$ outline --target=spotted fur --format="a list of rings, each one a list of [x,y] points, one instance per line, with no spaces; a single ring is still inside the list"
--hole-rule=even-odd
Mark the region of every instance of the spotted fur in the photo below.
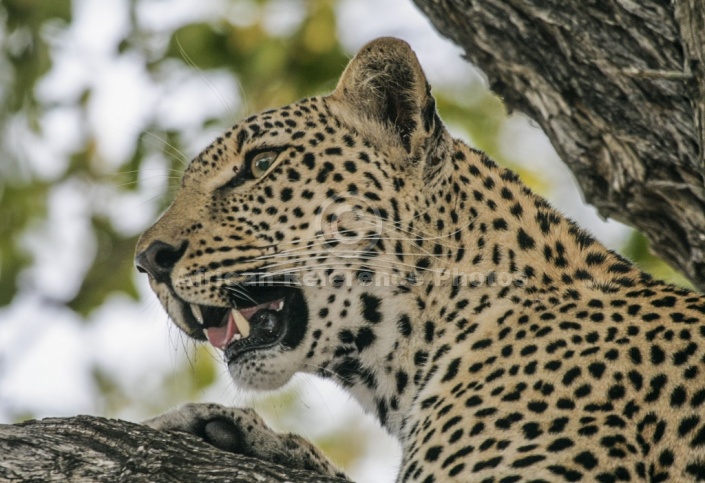
[[[497,166],[486,155],[451,137],[437,115],[429,86],[414,54],[404,42],[386,37],[366,45],[347,67],[335,92],[246,118],[218,139],[189,165],[173,205],[139,242],[138,254],[162,243],[160,273],[151,273],[150,283],[175,322],[189,335],[202,339],[200,328],[188,323],[177,300],[219,307],[233,306],[233,293],[247,273],[285,274],[303,283],[304,314],[292,336],[276,346],[251,352],[228,367],[237,384],[259,390],[281,387],[298,371],[334,379],[360,402],[401,444],[404,453],[397,481],[445,482],[586,481],[688,481],[705,479],[705,300],[701,295],[654,280],[606,248],[532,192],[512,172]],[[261,178],[242,177],[253,152],[277,150],[277,163]],[[207,421],[209,412],[190,408],[184,412]],[[324,461],[317,462],[319,472],[333,472]]]

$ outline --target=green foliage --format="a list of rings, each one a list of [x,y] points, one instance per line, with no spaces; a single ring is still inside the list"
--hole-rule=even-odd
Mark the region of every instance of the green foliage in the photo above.
[[[33,90],[37,82],[51,67],[51,61],[48,46],[42,37],[42,31],[48,23],[69,22],[71,18],[71,0],[53,0],[49,1],[35,0],[4,0],[2,4],[8,35],[1,40],[5,56],[13,71],[11,83],[12,95],[4,100],[5,108],[12,112],[16,112],[21,109],[36,105],[33,94]]]
[[[67,307],[86,317],[95,308],[103,304],[113,293],[120,292],[126,294],[136,300],[138,295],[133,276],[134,267],[132,259],[134,255],[134,247],[137,241],[137,236],[123,236],[116,232],[108,220],[95,217],[92,221],[93,231],[98,243],[97,253],[93,263],[83,280],[78,294],[72,299],[66,303]]]
[[[28,121],[28,125],[36,129],[37,120],[41,113],[37,111],[37,103],[34,97],[34,88],[41,77],[47,72],[51,65],[48,46],[42,39],[41,31],[48,22],[65,22],[70,20],[70,0],[43,1],[5,0],[0,6],[0,21],[4,20],[5,35],[0,35],[0,135],[6,139],[8,135],[6,125],[11,116],[21,113]],[[22,247],[21,238],[23,233],[46,215],[46,198],[50,187],[44,180],[28,179],[15,157],[7,152],[7,143],[0,143],[0,227],[0,307],[9,304],[16,293],[19,274],[32,262],[29,253]]]
[[[37,218],[46,216],[46,198],[49,187],[47,183],[37,181],[29,183],[11,185],[7,184],[0,184],[0,212],[2,216],[0,220],[0,306],[10,303],[17,290],[18,278],[21,272],[31,261],[28,252],[23,249],[21,239],[23,234]]]
[[[226,69],[236,75],[248,102],[248,111],[255,112],[274,106],[292,102],[300,98],[331,90],[348,60],[338,41],[332,1],[318,1],[306,2],[307,14],[303,22],[289,37],[274,37],[266,31],[261,17],[253,24],[242,26],[226,22],[189,24],[174,31],[164,58],[184,61],[198,69]]]

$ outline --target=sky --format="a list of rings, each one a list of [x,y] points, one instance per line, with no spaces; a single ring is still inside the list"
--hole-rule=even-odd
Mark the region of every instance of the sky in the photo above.
[[[88,324],[73,312],[50,303],[37,294],[52,294],[59,300],[74,292],[96,249],[86,212],[97,205],[124,234],[137,234],[159,216],[150,200],[163,190],[169,173],[157,159],[143,169],[141,189],[129,194],[75,182],[58,186],[51,193],[49,223],[32,231],[25,240],[38,262],[22,276],[23,290],[9,307],[0,309],[0,423],[12,422],[17,415],[30,412],[38,417],[104,413],[105,405],[93,382],[92,366],[111,374],[127,393],[143,399],[158,391],[164,375],[188,363],[191,352],[168,319],[142,277],[134,273],[142,296],[138,303],[116,295],[92,315]],[[108,172],[129,155],[135,138],[155,113],[162,124],[192,132],[190,158],[209,143],[214,134],[200,132],[202,120],[215,115],[229,119],[245,101],[234,79],[223,73],[197,73],[175,69],[163,84],[156,85],[144,71],[142,59],[126,57],[117,61],[112,53],[128,26],[127,0],[74,1],[75,20],[67,31],[47,32],[54,37],[57,55],[55,65],[37,89],[38,98],[57,105],[43,121],[42,138],[24,134],[15,141],[28,147],[30,168],[50,180],[65,168],[58,162],[93,133]],[[411,43],[432,85],[457,88],[484,81],[481,73],[461,59],[462,50],[441,38],[409,0],[345,0],[338,7],[338,26],[342,43],[351,56],[366,42],[384,34],[399,37]],[[331,384],[306,377],[293,381],[302,417],[297,422],[278,418],[274,407],[267,418],[280,429],[295,430],[309,436],[322,436],[328,429],[352,422],[377,435],[370,439],[366,458],[351,472],[357,481],[393,481],[399,458],[398,446],[339,389]],[[528,163],[554,187],[548,198],[564,212],[594,233],[611,248],[620,247],[630,232],[617,222],[604,223],[582,200],[570,172],[561,163],[545,136],[523,116],[515,115],[502,127],[505,153],[518,163]],[[171,29],[186,22],[225,15],[236,21],[247,21],[247,3],[222,0],[149,0],[139,2],[138,21],[167,38]],[[274,33],[294,28],[301,19],[301,1],[279,0],[269,8],[267,26]],[[240,393],[229,384],[224,368],[216,383],[201,395],[201,400],[246,405],[258,396]],[[86,132],[79,112],[69,105],[88,85],[94,89],[86,123],[93,132]],[[152,415],[142,407],[125,407],[116,416],[136,421]]]

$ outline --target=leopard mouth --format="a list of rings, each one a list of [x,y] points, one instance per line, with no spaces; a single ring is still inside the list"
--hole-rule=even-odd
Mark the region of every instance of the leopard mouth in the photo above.
[[[191,328],[191,336],[200,340],[208,340],[212,346],[222,351],[229,362],[233,362],[245,353],[274,346],[280,344],[286,348],[295,348],[303,337],[308,318],[306,305],[301,290],[293,287],[249,286],[244,288],[247,294],[247,300],[238,299],[231,307],[219,307],[183,302],[182,316]]]

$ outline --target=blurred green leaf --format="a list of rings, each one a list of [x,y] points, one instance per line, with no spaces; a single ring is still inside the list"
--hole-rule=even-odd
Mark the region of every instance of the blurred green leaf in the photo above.
[[[229,51],[227,37],[227,33],[222,31],[223,29],[207,24],[202,23],[187,25],[175,31],[171,38],[166,57],[174,57],[182,60],[192,67],[200,70],[220,68],[229,63]]]
[[[93,310],[101,305],[113,293],[117,292],[124,293],[136,300],[139,296],[133,281],[134,269],[133,258],[137,236],[123,237],[116,232],[107,220],[94,216],[92,223],[97,242],[97,253],[92,265],[85,277],[78,293],[66,306],[85,317]]]
[[[69,23],[71,19],[71,0],[3,0],[2,6],[5,8],[8,18],[8,27],[12,30],[20,26],[29,26],[38,31],[42,24],[46,21],[52,19],[58,19]]]
[[[36,102],[33,97],[33,91],[37,81],[48,71],[51,65],[49,49],[42,36],[42,29],[48,21],[70,22],[71,18],[71,0],[4,0],[0,7],[5,10],[7,21],[6,26],[10,34],[4,43],[11,47],[6,51],[7,59],[13,70],[13,95],[8,97],[6,109],[10,112],[17,112],[24,106],[36,106]]]
[[[17,290],[17,280],[20,273],[32,261],[26,250],[22,249],[22,235],[29,226],[36,220],[46,216],[46,205],[45,201],[49,186],[41,182],[14,185],[6,184],[0,184],[0,235],[0,306],[4,306],[11,302]]]
[[[435,94],[439,112],[446,121],[463,128],[470,136],[476,144],[476,147],[495,156],[499,156],[498,134],[502,124],[507,118],[506,110],[499,99],[487,91],[483,91],[473,103],[463,103],[456,98],[458,96],[446,95],[441,92]]]
[[[198,398],[206,388],[210,387],[214,382],[217,376],[221,363],[215,359],[207,346],[203,344],[198,344],[195,349],[192,356],[189,360],[189,365],[182,366],[175,371],[168,375],[164,383],[165,387],[165,394],[168,394],[170,400],[193,400]]]
[[[638,232],[633,231],[629,239],[625,244],[622,250],[622,254],[633,261],[640,269],[650,274],[654,277],[681,286],[693,289],[692,285],[686,278],[676,271],[663,261],[651,253],[648,247],[648,241],[645,236]]]
[[[348,60],[339,43],[335,26],[335,2],[327,0],[316,0],[305,3],[308,15],[289,38],[272,37],[267,34],[261,17],[251,25],[241,26],[220,22],[216,24],[195,24],[184,26],[173,33],[165,57],[180,60],[185,64],[198,69],[225,69],[235,73],[247,97],[249,111],[254,112],[270,107],[290,103],[300,98],[332,90]]]

